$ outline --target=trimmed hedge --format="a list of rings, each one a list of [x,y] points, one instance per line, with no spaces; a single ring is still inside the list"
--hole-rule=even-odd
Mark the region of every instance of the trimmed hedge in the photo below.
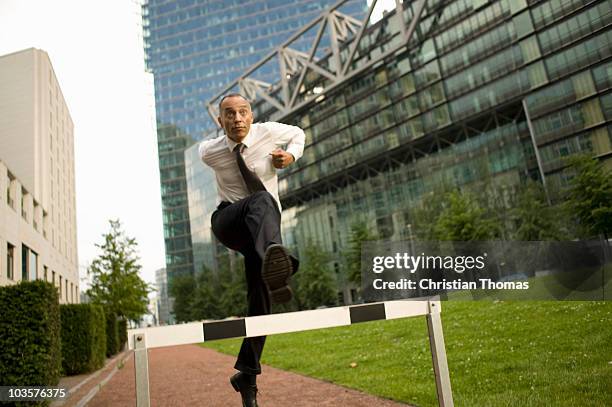
[[[127,326],[127,320],[123,319],[118,320],[119,332],[119,351],[121,351],[124,349],[128,339]]]
[[[61,316],[62,362],[64,373],[71,375],[89,372],[99,369],[104,365],[106,353],[106,322],[104,310],[101,306],[90,304],[67,304],[60,306]]]
[[[60,318],[58,292],[52,284],[41,281],[33,281],[11,286],[0,287],[0,386],[56,386],[59,381],[61,365]]]
[[[107,311],[105,315],[106,319],[106,356],[110,357],[114,355],[118,352],[119,348],[118,322],[116,314],[112,312]]]

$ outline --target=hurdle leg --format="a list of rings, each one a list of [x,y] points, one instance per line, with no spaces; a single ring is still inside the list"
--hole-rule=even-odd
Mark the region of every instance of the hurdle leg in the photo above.
[[[448,366],[446,354],[440,313],[441,309],[440,302],[429,301],[428,306],[427,322],[429,338],[436,383],[436,388],[440,407],[451,407],[454,405],[453,400]]]
[[[134,335],[134,357],[135,373],[136,395],[136,407],[150,407],[149,387],[148,360],[145,333],[141,333]]]

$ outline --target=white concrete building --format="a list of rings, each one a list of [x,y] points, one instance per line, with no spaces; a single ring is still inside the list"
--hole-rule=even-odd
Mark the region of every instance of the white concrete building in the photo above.
[[[43,279],[52,283],[59,289],[61,303],[79,303],[79,286],[76,223],[73,123],[49,58],[46,52],[32,48],[0,57],[0,260],[0,285],[14,284],[23,280]]]

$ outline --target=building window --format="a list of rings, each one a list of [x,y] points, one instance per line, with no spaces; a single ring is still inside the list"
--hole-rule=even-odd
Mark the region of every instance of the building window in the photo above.
[[[8,172],[7,179],[7,189],[6,193],[7,201],[7,205],[13,209],[15,209],[15,204],[14,199],[13,188],[12,188],[14,181],[14,177],[9,173]]]
[[[43,237],[46,239],[48,239],[49,218],[49,217],[47,212],[43,210]]]
[[[511,13],[514,14],[526,8],[527,8],[527,4],[525,0],[510,0],[510,5]]]
[[[39,224],[37,220],[38,213],[39,209],[39,204],[35,201],[34,200],[33,207],[33,214],[32,216],[33,226],[36,231],[40,232],[39,228]]]
[[[32,250],[27,246],[22,244],[22,281],[32,281],[38,279],[37,269],[38,271],[38,254]]]
[[[59,276],[59,298],[61,301],[62,297],[62,278],[63,277]]]
[[[21,264],[22,268],[21,279],[23,281],[27,281],[28,277],[28,266],[29,262],[28,261],[28,257],[29,250],[27,246],[22,244],[22,255]]]
[[[11,243],[7,243],[7,278],[10,280],[14,280],[14,247]]]
[[[69,292],[68,288],[68,284],[69,284],[68,280],[65,280],[65,287],[66,301],[68,301],[68,292]]]
[[[23,219],[27,221],[28,221],[28,215],[26,205],[26,197],[28,194],[28,192],[23,188],[22,187],[21,202],[21,214]]]
[[[48,268],[45,264],[45,266],[43,266],[44,272],[44,281],[47,282],[48,280]]]
[[[33,251],[30,248],[29,253],[29,262],[28,269],[30,276],[29,280],[33,281],[37,279],[38,277],[38,257],[37,253]]]
[[[521,38],[533,32],[534,30],[533,24],[530,17],[529,13],[528,11],[513,17],[513,21],[516,33],[518,38]]]

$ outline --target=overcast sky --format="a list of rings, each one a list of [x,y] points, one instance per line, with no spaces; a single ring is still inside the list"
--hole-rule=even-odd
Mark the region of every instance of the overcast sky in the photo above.
[[[78,252],[81,277],[85,277],[87,267],[99,253],[94,243],[101,243],[101,237],[108,229],[108,219],[120,219],[127,234],[138,242],[143,278],[149,282],[154,282],[154,271],[165,266],[157,147],[154,126],[154,105],[152,84],[147,87],[144,71],[138,9],[135,0],[0,0],[0,55],[34,47],[46,51],[49,55],[74,123]],[[380,6],[389,7],[393,5],[393,0],[378,1]],[[374,16],[379,17],[383,9],[375,11]]]
[[[127,235],[137,240],[143,269],[142,278],[153,283],[155,270],[165,266],[157,151],[154,129],[154,101],[146,97],[148,92],[152,98],[152,88],[147,89],[144,71],[136,4],[130,0],[79,1],[56,0],[50,1],[0,0],[0,55],[32,47],[46,51],[49,55],[74,123],[77,224],[79,264],[81,276],[85,276],[87,266],[99,253],[94,244],[102,242],[101,235],[109,229],[107,220],[117,218],[121,220]]]

